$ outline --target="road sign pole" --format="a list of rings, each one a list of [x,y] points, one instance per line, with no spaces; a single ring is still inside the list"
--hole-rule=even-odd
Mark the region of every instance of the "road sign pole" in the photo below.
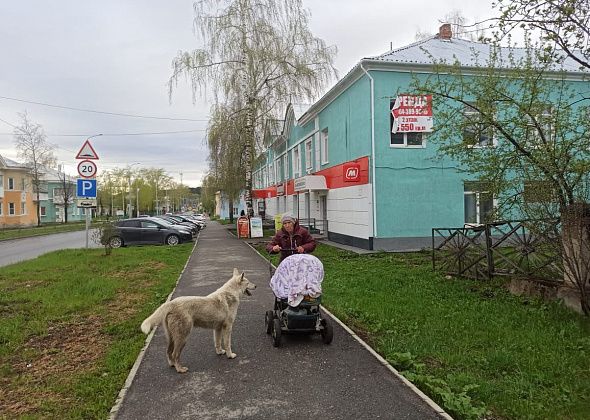
[[[90,248],[89,247],[89,233],[90,219],[90,215],[92,211],[92,209],[88,208],[86,210],[86,249]]]

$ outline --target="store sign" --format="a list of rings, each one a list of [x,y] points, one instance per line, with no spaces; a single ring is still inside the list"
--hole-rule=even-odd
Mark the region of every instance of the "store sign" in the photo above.
[[[310,190],[314,191],[321,190],[327,190],[326,181],[324,176],[320,175],[308,175],[303,177],[295,179],[294,182],[294,189],[296,192]]]
[[[253,217],[251,218],[250,219],[250,232],[251,238],[258,238],[263,237],[263,229],[262,218],[258,217]]]
[[[358,182],[360,179],[360,165],[355,163],[351,164],[344,164],[343,167],[343,178],[344,182]]]
[[[238,238],[248,238],[250,233],[249,228],[249,221],[248,217],[242,216],[238,218],[237,223],[237,230]]]
[[[277,185],[277,196],[284,196],[285,194],[285,184],[283,183]]]
[[[393,116],[392,133],[419,132],[432,132],[433,128],[432,99],[432,95],[398,95],[391,110],[391,115]]]

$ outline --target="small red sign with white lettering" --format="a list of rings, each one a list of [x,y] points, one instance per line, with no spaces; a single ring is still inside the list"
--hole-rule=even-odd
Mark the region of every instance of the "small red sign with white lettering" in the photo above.
[[[347,164],[343,165],[343,178],[344,182],[358,182],[360,179],[360,165],[355,163],[353,164]]]

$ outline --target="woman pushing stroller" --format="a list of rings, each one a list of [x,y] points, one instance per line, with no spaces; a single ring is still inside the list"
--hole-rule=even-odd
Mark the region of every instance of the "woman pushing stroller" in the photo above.
[[[284,214],[281,219],[282,227],[275,235],[271,241],[267,246],[267,251],[272,254],[280,253],[280,263],[288,256],[299,253],[300,254],[313,252],[316,246],[315,240],[304,227],[300,226],[297,220],[292,215]]]

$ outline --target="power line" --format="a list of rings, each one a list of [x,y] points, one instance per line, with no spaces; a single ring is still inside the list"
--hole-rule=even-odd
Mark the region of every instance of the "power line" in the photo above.
[[[208,130],[204,129],[201,129],[199,130],[170,131],[162,132],[151,132],[129,133],[103,133],[102,137],[111,136],[115,137],[124,136],[136,136],[155,135],[178,134],[200,132],[204,132]],[[45,133],[49,137],[86,137],[89,135],[84,133],[76,134],[55,134]],[[14,133],[0,133],[0,135],[14,135]],[[0,119],[0,121],[4,122],[10,125],[12,124]],[[12,127],[19,128],[14,126]]]
[[[27,100],[15,98],[0,96],[0,100],[1,99],[32,104],[50,107],[55,108],[71,110],[75,111],[84,112],[127,117],[149,119],[165,120],[178,121],[186,121],[199,122],[208,121],[208,119],[200,119],[178,118],[165,117],[149,116],[133,114],[120,113],[94,110],[79,108],[65,106],[46,103]]]

